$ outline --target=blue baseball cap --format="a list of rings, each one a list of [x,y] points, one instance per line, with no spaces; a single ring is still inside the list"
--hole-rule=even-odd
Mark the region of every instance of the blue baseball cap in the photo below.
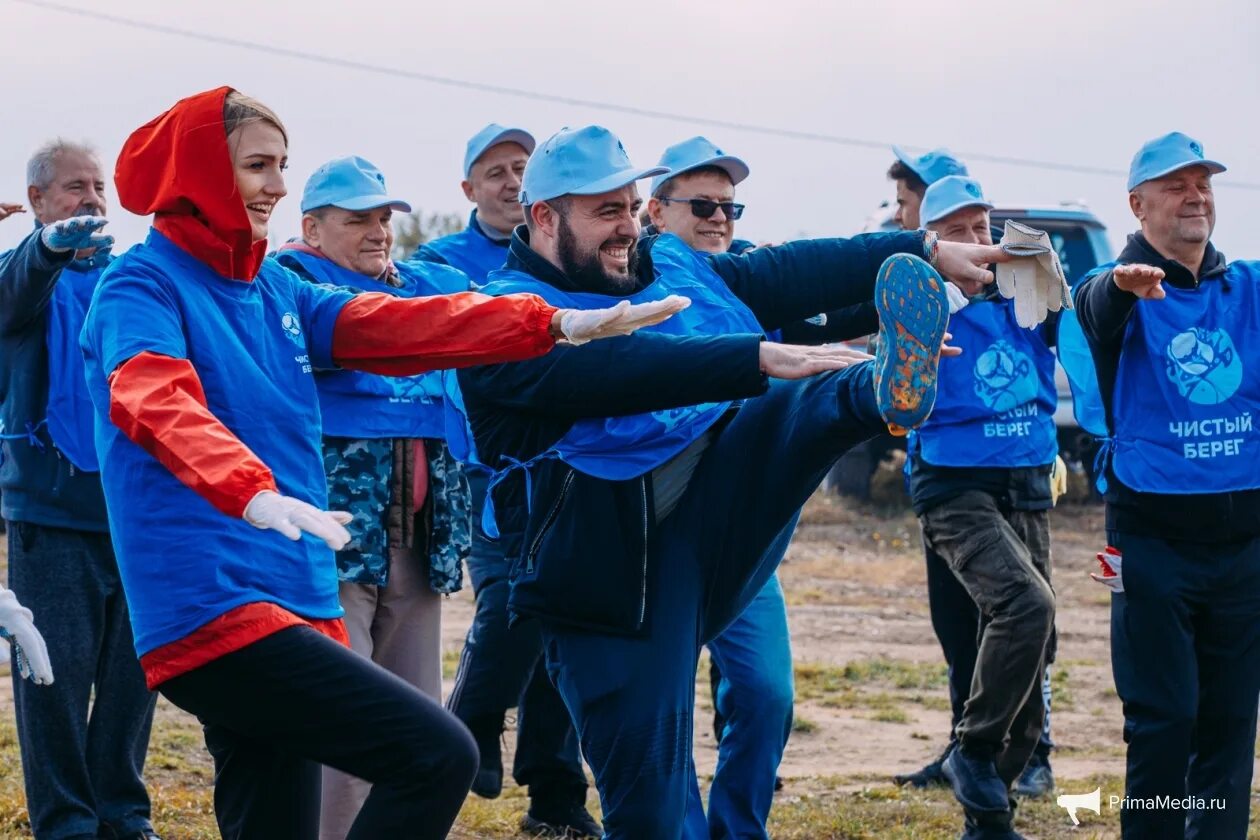
[[[929,186],[924,195],[920,209],[921,222],[925,225],[936,222],[965,207],[977,206],[992,210],[993,205],[985,199],[980,185],[976,180],[960,175],[950,175],[941,178]]]
[[[474,164],[487,150],[496,145],[509,142],[516,143],[522,146],[528,154],[532,154],[536,145],[534,137],[524,129],[505,127],[496,123],[491,123],[481,130],[468,141],[464,161],[464,178],[469,178]]]
[[[615,190],[641,179],[667,173],[670,169],[662,166],[639,168],[633,166],[620,140],[605,127],[592,125],[576,129],[564,128],[546,140],[530,158],[523,175],[520,203],[527,206],[539,201],[545,201],[565,195],[597,195]]]
[[[706,166],[718,167],[727,173],[734,185],[747,178],[751,170],[741,159],[728,155],[703,136],[696,136],[666,148],[658,164],[671,170],[654,178],[651,184],[651,194],[655,195],[666,181],[685,173]]]
[[[969,174],[966,166],[956,158],[948,149],[942,148],[935,149],[917,157],[911,155],[895,144],[892,149],[896,158],[922,179],[926,185],[930,186],[942,178],[949,176],[965,176]]]
[[[300,209],[304,213],[321,207],[332,206],[351,211],[360,211],[387,206],[409,213],[412,209],[409,203],[388,195],[383,174],[370,162],[359,156],[350,156],[332,160],[318,167],[305,184]]]
[[[1207,167],[1213,175],[1226,171],[1226,166],[1216,161],[1205,159],[1201,143],[1180,132],[1171,132],[1145,143],[1133,158],[1129,173],[1127,189],[1131,191],[1143,182],[1159,178],[1186,167],[1198,165]]]

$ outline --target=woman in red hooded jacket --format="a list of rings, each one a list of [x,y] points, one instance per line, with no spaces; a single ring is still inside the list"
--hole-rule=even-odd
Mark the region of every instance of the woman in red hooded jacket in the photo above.
[[[147,240],[116,260],[97,288],[82,339],[97,422],[97,444],[110,521],[139,654],[149,685],[201,720],[216,766],[214,806],[225,838],[312,838],[317,835],[321,763],[372,782],[372,789],[349,838],[445,837],[477,769],[477,749],[461,723],[430,699],[347,647],[332,551],[347,542],[346,514],[325,511],[326,489],[319,447],[320,418],[311,369],[337,366],[407,376],[431,369],[526,359],[546,353],[560,337],[581,341],[625,332],[665,318],[685,302],[589,313],[555,309],[532,295],[491,298],[471,293],[416,299],[348,293],[303,282],[265,255],[268,219],[285,190],[287,135],[273,111],[226,87],[187,98],[130,136],[121,153],[114,178],[124,208],[156,217]]]

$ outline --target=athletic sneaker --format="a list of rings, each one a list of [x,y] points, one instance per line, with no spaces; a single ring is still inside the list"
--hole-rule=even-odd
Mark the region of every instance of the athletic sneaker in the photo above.
[[[942,768],[944,762],[956,745],[955,741],[951,740],[939,756],[919,770],[908,774],[898,774],[893,777],[894,782],[899,786],[909,785],[915,788],[926,788],[932,786],[948,786],[950,782],[945,778]]]
[[[1035,798],[1047,796],[1054,790],[1055,784],[1051,767],[1047,758],[1034,754],[1023,772],[1015,783],[1014,792],[1018,795],[1031,798]]]
[[[532,798],[529,810],[522,820],[521,827],[527,833],[536,837],[585,839],[598,840],[603,834],[602,827],[587,810],[583,801],[566,796],[540,796]]]
[[[876,354],[874,379],[878,408],[892,434],[902,436],[925,421],[934,406],[941,346],[949,319],[949,303],[944,280],[925,260],[906,254],[898,254],[886,259],[877,276],[874,301],[879,315],[879,343]]]

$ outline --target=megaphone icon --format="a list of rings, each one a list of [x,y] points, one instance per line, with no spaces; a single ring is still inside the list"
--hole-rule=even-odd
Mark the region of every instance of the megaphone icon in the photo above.
[[[1077,809],[1084,809],[1092,811],[1096,814],[1100,814],[1101,809],[1100,800],[1100,788],[1096,788],[1093,792],[1079,795],[1067,794],[1059,795],[1056,801],[1058,805],[1066,809],[1074,825],[1079,826],[1079,821],[1076,813]]]

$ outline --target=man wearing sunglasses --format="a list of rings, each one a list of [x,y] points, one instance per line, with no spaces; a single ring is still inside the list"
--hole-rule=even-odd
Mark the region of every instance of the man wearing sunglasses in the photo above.
[[[715,731],[719,746],[718,762],[709,794],[708,821],[712,837],[764,837],[776,782],[776,774],[792,727],[793,679],[789,632],[783,591],[775,574],[737,619],[707,646],[712,660]],[[755,247],[751,242],[734,239],[734,222],[740,218],[745,206],[734,202],[735,187],[750,174],[745,162],[726,153],[699,135],[667,148],[658,163],[671,171],[654,178],[647,210],[653,224],[643,234],[674,233],[698,253],[743,253]],[[795,519],[774,547],[781,560],[794,529]]]

